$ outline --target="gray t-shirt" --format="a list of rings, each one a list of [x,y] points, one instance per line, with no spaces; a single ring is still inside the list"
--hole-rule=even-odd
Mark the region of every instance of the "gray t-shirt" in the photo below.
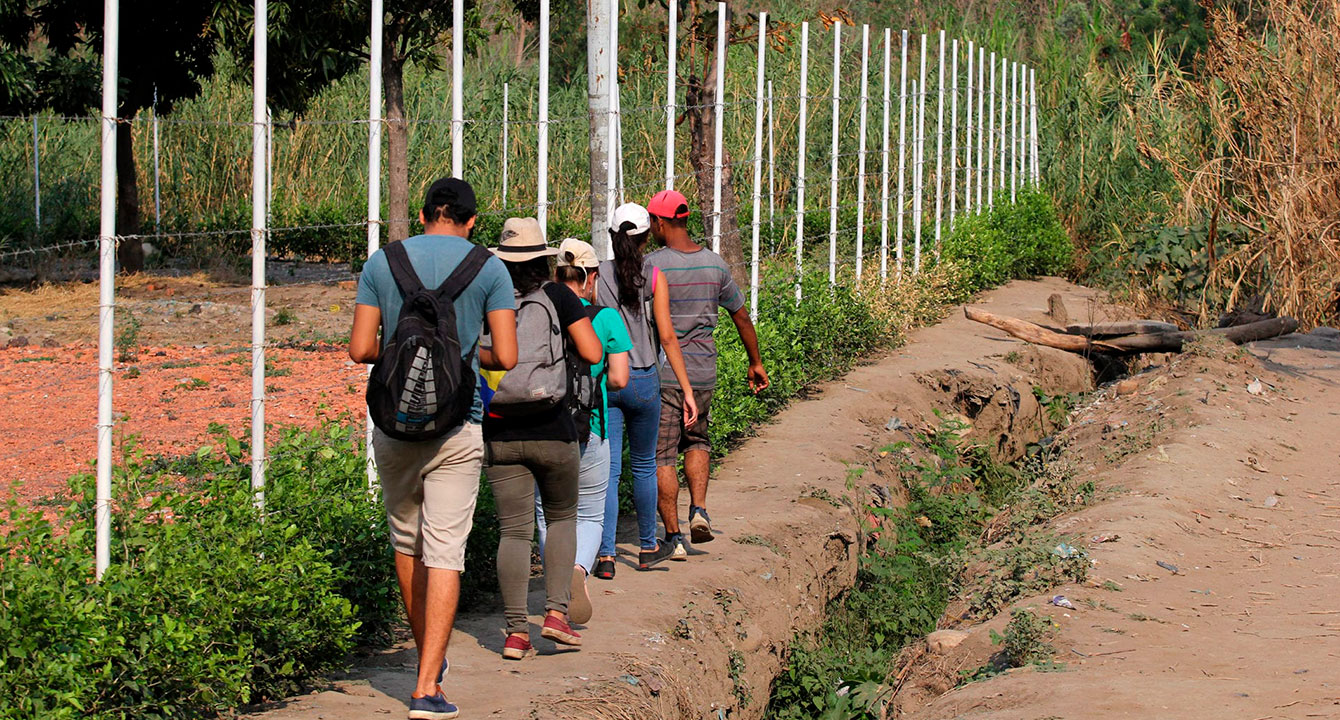
[[[632,349],[629,354],[630,369],[643,369],[658,365],[659,347],[654,327],[653,306],[653,292],[658,270],[644,259],[642,269],[644,283],[640,293],[640,302],[637,315],[631,309],[620,305],[616,272],[613,261],[602,261],[598,269],[597,301],[600,305],[617,310],[632,340]]]
[[[723,259],[716,253],[704,248],[689,253],[666,247],[649,254],[646,261],[659,269],[670,294],[670,308],[671,320],[681,345],[689,381],[693,388],[715,388],[717,351],[713,335],[718,319],[718,307],[733,313],[743,307],[744,300]],[[676,382],[668,363],[661,363],[661,382],[673,387]]]
[[[478,372],[478,357],[474,350],[487,312],[515,308],[513,287],[509,273],[500,259],[493,257],[486,262],[474,280],[455,301],[458,337],[461,343],[463,357],[473,356],[473,368]],[[419,235],[402,241],[415,271],[424,287],[436,288],[453,272],[474,244],[465,239],[455,236],[433,235]],[[387,344],[399,318],[403,299],[391,273],[384,251],[379,250],[367,260],[362,272],[356,297],[356,304],[374,306],[380,308],[382,341]],[[469,420],[479,424],[482,419],[482,403],[477,391]]]

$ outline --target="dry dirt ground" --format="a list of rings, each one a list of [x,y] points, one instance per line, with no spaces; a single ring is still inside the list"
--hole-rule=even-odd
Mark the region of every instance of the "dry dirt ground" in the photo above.
[[[1038,419],[1046,416],[1030,392],[1035,385],[1054,391],[1078,391],[1091,388],[1088,362],[1064,352],[1026,347],[955,313],[939,325],[916,332],[908,345],[819,388],[810,398],[797,403],[731,453],[716,471],[710,503],[719,537],[686,563],[669,563],[653,572],[639,573],[629,564],[631,527],[622,528],[618,574],[613,582],[591,580],[595,617],[584,631],[585,646],[579,651],[560,651],[545,640],[538,643],[539,654],[517,663],[501,660],[501,609],[461,616],[449,652],[453,670],[444,686],[465,717],[758,718],[766,706],[770,684],[797,629],[815,625],[827,601],[853,582],[861,530],[848,494],[863,503],[866,483],[849,474],[849,464],[871,463],[879,448],[939,422],[932,411],[964,414],[974,422],[974,436],[1008,456],[1041,437]],[[404,645],[358,661],[353,669],[328,687],[250,716],[267,720],[310,718],[338,720],[404,714],[415,665],[413,648]],[[1056,280],[1014,283],[980,298],[983,306],[1000,313],[1036,318],[1051,292],[1063,292],[1071,308],[1103,318],[1121,317],[1098,303],[1096,293]],[[538,582],[532,582],[531,608],[537,612],[543,604]]]
[[[1340,717],[1340,336],[1332,331],[1253,344],[1244,353],[1213,347],[1181,355],[1101,393],[1064,434],[1072,443],[1068,453],[1099,486],[1100,503],[1052,524],[1089,552],[1093,565],[1086,585],[1056,588],[1076,606],[1070,610],[1048,604],[1053,594],[1018,602],[1054,622],[1054,667],[1026,667],[936,696],[959,671],[979,668],[994,651],[988,631],[1002,631],[1009,613],[975,628],[959,648],[921,668],[902,693],[902,709],[915,718],[1206,718],[1291,719]]]

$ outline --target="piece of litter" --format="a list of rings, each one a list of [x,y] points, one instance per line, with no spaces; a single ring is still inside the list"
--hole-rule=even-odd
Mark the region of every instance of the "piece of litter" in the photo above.
[[[632,686],[637,686],[641,683],[636,677],[629,674],[619,676],[619,680],[620,680]]]
[[[1098,544],[1117,541],[1120,536],[1116,534],[1102,534],[1091,537],[1091,542],[1094,544]]]
[[[1264,507],[1269,508],[1276,506],[1278,502],[1278,497],[1274,495],[1270,495],[1264,502]]]
[[[869,393],[869,390],[864,389],[848,385],[844,386],[850,390],[851,390],[863,393]]]
[[[1262,395],[1263,391],[1262,383],[1259,378],[1254,380],[1246,386],[1247,391],[1252,395],[1257,396]]]
[[[1179,568],[1175,565],[1160,560],[1155,562],[1158,566],[1175,574],[1179,574]]]
[[[889,420],[884,427],[886,431],[895,431],[907,427],[904,421],[900,417],[894,416],[889,419]]]
[[[1064,542],[1057,545],[1052,551],[1053,555],[1066,559],[1075,557],[1081,554],[1080,550]]]
[[[773,577],[773,573],[769,571],[761,574],[758,576],[765,581],[770,581]]]
[[[1050,600],[1050,604],[1055,606],[1073,610],[1075,607],[1072,602],[1063,595],[1056,595]]]

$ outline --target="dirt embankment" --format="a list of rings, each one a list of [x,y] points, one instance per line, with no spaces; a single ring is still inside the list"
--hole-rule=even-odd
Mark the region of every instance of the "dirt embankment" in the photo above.
[[[1340,644],[1340,440],[1340,333],[1324,330],[1250,345],[1245,352],[1230,346],[1201,346],[1102,391],[1063,434],[1066,458],[1097,484],[1097,502],[1079,512],[1052,520],[1051,528],[1088,553],[1092,563],[1088,581],[1022,600],[984,624],[961,628],[970,634],[957,648],[930,657],[911,675],[899,697],[899,715],[915,718],[1340,718]],[[1028,608],[1051,623],[1049,662],[1023,667],[940,694],[1002,650],[989,635],[1003,632],[1012,609]],[[1075,607],[1061,608],[1049,602],[1059,593]]]
[[[1034,387],[1053,394],[1091,389],[1091,369],[1084,359],[1059,351],[1029,347],[955,313],[939,325],[916,332],[908,345],[819,388],[729,455],[715,473],[710,498],[718,538],[685,563],[669,563],[653,572],[637,573],[630,564],[635,533],[628,517],[621,525],[619,573],[613,582],[591,580],[595,613],[580,652],[565,652],[542,640],[537,657],[509,664],[499,658],[502,641],[500,612],[461,616],[451,646],[452,673],[444,687],[470,717],[762,718],[770,690],[796,632],[818,625],[828,601],[853,583],[861,541],[857,510],[867,499],[869,485],[896,485],[894,457],[881,457],[882,448],[940,424],[937,412],[967,421],[973,437],[1009,459],[1050,431],[1048,415],[1035,396]],[[327,690],[292,700],[257,717],[350,719],[376,712],[401,713],[412,688],[413,649],[403,646],[366,660]],[[1102,306],[1094,292],[1055,280],[1014,283],[981,297],[979,304],[999,313],[1040,319],[1049,293],[1062,292],[1068,304],[1100,319],[1121,319],[1121,311]],[[532,582],[531,608],[537,612],[544,605],[538,582]],[[869,465],[886,478],[862,477],[851,467]]]

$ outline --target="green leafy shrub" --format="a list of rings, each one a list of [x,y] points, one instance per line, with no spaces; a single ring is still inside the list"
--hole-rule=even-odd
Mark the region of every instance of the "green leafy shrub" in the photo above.
[[[1019,193],[1013,205],[1001,204],[990,212],[961,218],[943,242],[942,257],[964,270],[966,283],[970,291],[986,289],[1012,279],[1062,273],[1069,269],[1073,259],[1073,248],[1048,195],[1028,188]]]
[[[263,515],[255,508],[242,441],[221,432],[217,444],[175,461],[134,455],[117,467],[111,565],[100,583],[93,582],[92,478],[79,475],[71,484],[84,495],[51,520],[11,502],[0,548],[0,624],[7,641],[0,648],[0,716],[23,718],[157,718],[197,716],[297,692],[306,681],[339,665],[356,643],[386,629],[397,616],[398,604],[383,511],[367,491],[358,439],[337,422],[310,431],[288,430],[273,447]]]

